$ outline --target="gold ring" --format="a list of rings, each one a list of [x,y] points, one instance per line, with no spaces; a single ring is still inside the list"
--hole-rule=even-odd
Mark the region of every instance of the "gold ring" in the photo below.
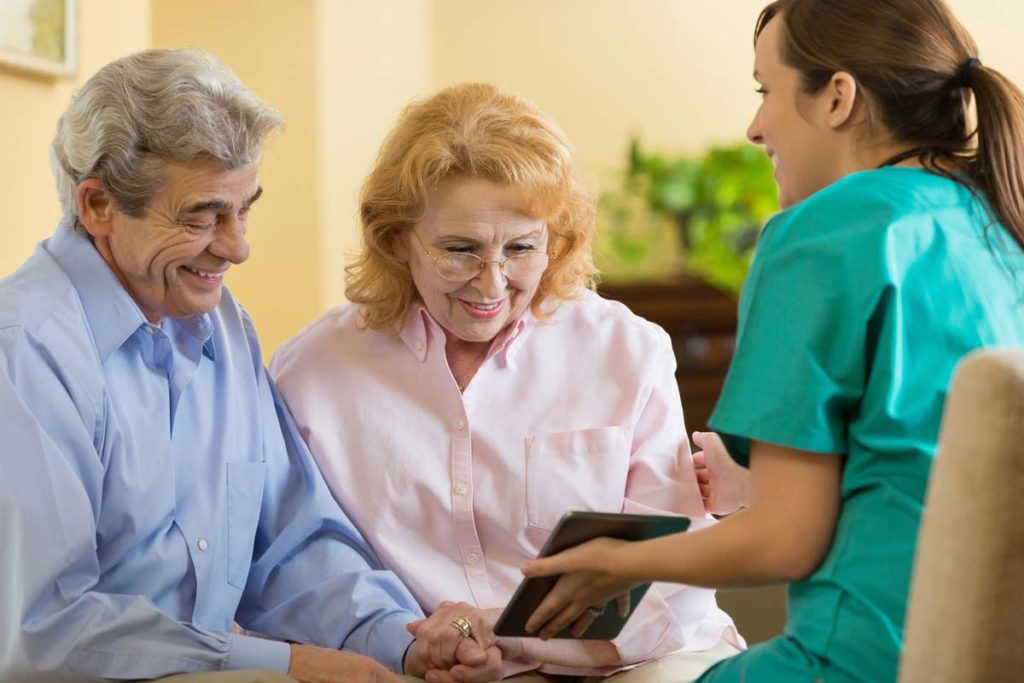
[[[459,617],[449,623],[450,625],[460,632],[463,637],[472,637],[473,629],[471,622],[464,617]]]

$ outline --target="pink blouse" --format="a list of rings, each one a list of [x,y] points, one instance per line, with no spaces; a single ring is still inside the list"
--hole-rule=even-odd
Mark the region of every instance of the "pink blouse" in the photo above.
[[[563,302],[552,317],[542,320],[528,313],[498,337],[464,394],[460,392],[446,361],[444,331],[421,306],[411,311],[399,335],[363,329],[356,306],[337,307],[287,343],[275,355],[269,368],[337,500],[386,566],[400,576],[429,615],[442,600],[462,600],[484,608],[504,607],[522,578],[519,566],[537,553],[563,512],[574,510],[683,514],[693,518],[693,529],[715,523],[705,515],[694,472],[674,370],[676,360],[666,332],[620,305],[587,291],[580,299]],[[614,644],[621,662],[618,667],[571,668],[546,664],[541,671],[582,675],[604,673],[676,652],[705,650],[724,638],[738,648],[744,646],[729,617],[716,606],[713,589],[656,583]],[[586,642],[564,641],[566,647],[586,648]]]

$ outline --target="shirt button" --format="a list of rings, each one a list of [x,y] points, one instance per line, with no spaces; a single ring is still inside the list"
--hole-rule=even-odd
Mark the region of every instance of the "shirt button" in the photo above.
[[[462,496],[466,494],[468,490],[467,484],[461,483],[457,483],[454,488],[456,495]]]
[[[422,341],[419,341],[415,342],[415,347],[416,351],[421,351],[424,349],[424,345]]]
[[[197,545],[199,550],[205,552],[209,546],[208,541],[204,538],[198,538]]]
[[[479,561],[479,557],[476,553],[472,552],[466,556],[467,564],[474,565]]]
[[[460,419],[455,422],[455,428],[456,430],[461,432],[465,427],[465,422],[461,419]]]
[[[147,334],[151,335],[155,334],[155,328],[151,325],[146,324],[148,325],[144,325],[143,329]]]

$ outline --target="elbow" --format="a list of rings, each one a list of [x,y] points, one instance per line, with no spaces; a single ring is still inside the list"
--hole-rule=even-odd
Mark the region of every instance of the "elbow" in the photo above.
[[[776,565],[776,574],[775,579],[790,583],[800,581],[810,577],[821,565],[825,555],[795,554],[779,559]]]
[[[826,538],[810,539],[805,537],[787,538],[781,535],[766,535],[762,547],[762,566],[766,570],[763,578],[768,581],[793,583],[805,579],[818,570],[828,553],[831,546],[831,536]]]

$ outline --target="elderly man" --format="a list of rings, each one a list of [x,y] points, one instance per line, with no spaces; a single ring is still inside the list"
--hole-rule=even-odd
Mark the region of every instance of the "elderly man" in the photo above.
[[[151,50],[108,64],[83,86],[58,125],[52,156],[64,217],[57,230],[15,274],[0,282],[0,537],[0,680],[146,679],[183,673],[254,669],[282,672],[247,675],[201,674],[189,680],[302,681],[398,680],[393,672],[479,680],[500,676],[500,654],[490,643],[450,637],[430,643],[413,639],[405,626],[422,616],[415,601],[393,574],[384,571],[328,491],[264,370],[252,321],[221,283],[227,270],[250,254],[245,238],[248,215],[261,194],[257,171],[263,139],[281,120],[221,65],[203,52]],[[233,633],[233,622],[273,639]]]

